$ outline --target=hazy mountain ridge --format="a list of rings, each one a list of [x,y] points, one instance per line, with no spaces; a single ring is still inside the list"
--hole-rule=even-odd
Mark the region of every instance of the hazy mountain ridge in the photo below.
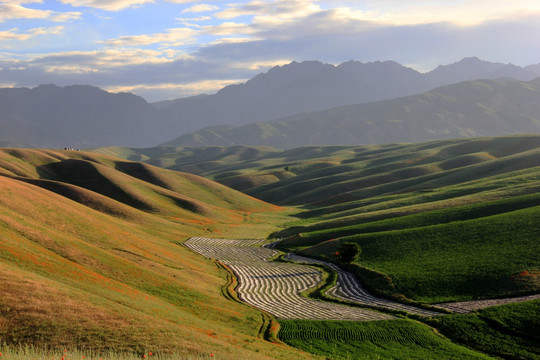
[[[475,79],[494,79],[506,77],[522,80],[533,80],[537,75],[533,72],[514,65],[482,61],[474,56],[449,65],[442,65],[427,73],[421,73],[392,61],[362,63],[355,61],[346,62],[336,66],[315,61],[296,62],[272,68],[266,73],[260,74],[243,84],[227,86],[216,94],[187,101],[183,99],[168,102],[166,107],[162,109],[167,118],[174,119],[175,125],[182,129],[180,133],[215,125],[241,125],[272,120],[300,113],[327,109],[339,106],[372,102],[421,93],[439,86]]]
[[[299,114],[279,120],[236,127],[227,126],[207,128],[195,133],[183,135],[162,145],[171,146],[198,146],[263,145],[286,149],[304,145],[345,145],[399,142],[415,142],[424,140],[481,136],[494,136],[511,134],[540,132],[540,80],[526,81],[508,80],[488,80],[468,81],[457,84],[444,86],[423,94],[365,104],[350,105],[317,112]]]
[[[70,147],[83,148],[97,146],[119,144],[138,146],[145,145],[150,146],[163,139],[163,134],[166,130],[165,124],[157,111],[143,99],[130,93],[109,93],[92,86],[78,85],[63,87],[52,85],[42,85],[35,88],[0,89],[0,106],[2,110],[0,117],[0,146],[43,147],[57,148]]]
[[[199,130],[209,126],[224,125],[238,126],[288,117],[300,113],[324,110],[344,105],[365,103],[421,93],[438,86],[471,79],[509,77],[521,80],[532,80],[540,70],[536,64],[523,68],[509,64],[493,63],[474,58],[466,58],[456,63],[439,67],[429,73],[421,73],[392,61],[364,63],[351,61],[336,66],[315,61],[293,62],[287,65],[274,67],[267,72],[260,74],[243,84],[227,86],[214,95],[202,95],[150,104],[138,96],[126,93],[112,94],[94,87],[78,85],[62,87],[51,85],[42,85],[33,89],[21,88],[0,89],[0,146],[23,147],[60,148],[66,147],[85,148],[117,145],[121,146],[148,147],[167,141],[176,136]],[[267,133],[269,129],[260,129],[261,133]]]

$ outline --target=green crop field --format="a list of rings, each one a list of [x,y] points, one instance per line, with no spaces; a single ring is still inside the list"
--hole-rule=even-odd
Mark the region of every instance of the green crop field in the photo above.
[[[439,331],[453,340],[469,347],[500,358],[509,359],[536,359],[540,358],[540,313],[540,300],[510,304],[480,310],[473,314],[444,316],[436,319],[431,322]]]
[[[488,359],[489,357],[453,343],[439,335],[426,325],[409,320],[393,320],[370,322],[287,320],[282,320],[279,338],[286,343],[304,350],[333,359],[447,359]]]
[[[337,241],[327,241],[301,251],[305,255],[332,259],[332,254],[338,249],[340,241],[355,241],[362,247],[362,255],[357,264],[388,274],[399,292],[412,299],[431,303],[508,296],[537,291],[539,286],[537,276],[519,276],[524,272],[538,273],[540,245],[538,238],[540,232],[540,205],[529,208],[471,220],[408,229],[370,233],[344,237]]]

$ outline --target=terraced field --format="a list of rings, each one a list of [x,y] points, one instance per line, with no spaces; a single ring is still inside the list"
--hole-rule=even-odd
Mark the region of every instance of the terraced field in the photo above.
[[[183,243],[188,247],[206,257],[213,258],[226,264],[237,275],[239,284],[236,290],[240,299],[279,318],[286,319],[324,319],[365,321],[391,319],[391,316],[373,311],[336,304],[328,303],[303,297],[299,294],[322,281],[321,273],[312,268],[297,264],[268,262],[278,252],[270,247],[260,247],[262,240],[236,240],[195,237]],[[340,279],[336,290],[336,296],[362,304],[383,307],[411,312],[423,315],[434,315],[438,313],[380,299],[366,293],[353,278],[351,274],[340,271]],[[310,262],[310,259],[291,256],[291,259]]]

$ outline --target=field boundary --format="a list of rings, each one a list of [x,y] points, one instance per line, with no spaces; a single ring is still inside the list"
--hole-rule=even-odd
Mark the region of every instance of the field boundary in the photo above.
[[[466,314],[478,310],[490,307],[508,304],[512,303],[528,301],[533,300],[540,299],[540,294],[535,294],[533,295],[529,295],[516,297],[495,299],[477,300],[466,301],[460,302],[450,302],[446,303],[434,304],[434,306],[439,308],[446,309],[453,312]]]

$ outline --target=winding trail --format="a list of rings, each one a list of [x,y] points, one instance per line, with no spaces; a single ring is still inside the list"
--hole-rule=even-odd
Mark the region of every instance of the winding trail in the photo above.
[[[392,316],[371,310],[339,304],[309,299],[299,295],[304,291],[315,286],[322,281],[321,271],[300,264],[271,262],[270,259],[279,253],[270,246],[261,247],[263,240],[247,240],[215,239],[199,237],[193,237],[183,243],[189,248],[206,257],[215,259],[227,265],[237,276],[239,284],[236,291],[240,299],[279,318],[290,319],[320,319],[368,321],[394,319]],[[371,296],[361,288],[354,290],[359,283],[350,279],[353,275],[341,271],[338,285],[334,289],[337,297],[362,304],[414,312],[423,315],[438,315],[439,313],[393,302]],[[290,255],[291,260],[313,263],[319,261]]]
[[[473,311],[489,307],[501,305],[518,302],[540,299],[540,294],[531,295],[518,297],[498,299],[480,300],[476,300],[460,302],[445,303],[435,304],[434,306],[458,313],[469,313]]]

